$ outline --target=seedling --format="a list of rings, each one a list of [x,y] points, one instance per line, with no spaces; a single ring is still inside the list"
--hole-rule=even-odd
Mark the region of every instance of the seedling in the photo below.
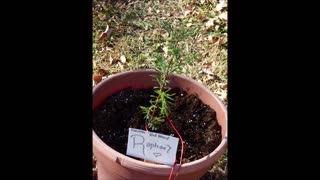
[[[179,166],[176,174],[175,179],[178,175],[182,164],[183,155],[184,151],[184,142],[179,132],[175,127],[172,121],[169,117],[170,110],[169,105],[173,104],[173,97],[176,93],[171,93],[171,88],[168,86],[170,82],[170,77],[173,72],[182,72],[182,66],[185,63],[190,63],[190,59],[183,62],[181,56],[181,51],[178,47],[178,41],[184,38],[186,38],[192,34],[197,33],[197,30],[187,31],[174,31],[172,27],[169,23],[161,23],[162,27],[168,31],[171,40],[166,41],[168,51],[164,53],[167,55],[164,58],[163,54],[157,54],[154,56],[155,60],[154,68],[157,72],[157,74],[153,75],[152,74],[153,80],[157,82],[157,86],[154,87],[154,91],[156,95],[151,95],[150,106],[140,106],[144,114],[145,122],[145,128],[148,132],[148,127],[153,130],[157,130],[157,129],[166,119],[179,137],[181,144],[181,150]],[[170,173],[169,180],[171,179],[174,170],[174,166],[173,166]],[[156,47],[157,51],[161,47]]]
[[[154,91],[156,95],[151,95],[150,105],[149,107],[141,106],[142,112],[143,110],[146,125],[153,130],[157,130],[158,126],[164,122],[170,111],[168,106],[173,103],[174,99],[172,98],[176,93],[170,93],[171,89],[168,85],[170,82],[169,78],[171,74],[180,68],[179,63],[172,63],[179,61],[180,55],[180,49],[176,48],[176,47],[171,45],[168,50],[168,54],[174,56],[168,61],[166,61],[162,54],[155,55],[155,66],[154,68],[157,72],[157,74],[152,76],[159,86],[154,86]]]

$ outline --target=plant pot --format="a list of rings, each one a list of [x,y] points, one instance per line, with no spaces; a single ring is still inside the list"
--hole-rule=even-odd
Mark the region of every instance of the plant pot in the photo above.
[[[137,160],[120,153],[111,148],[100,139],[93,130],[93,152],[97,160],[98,179],[168,179],[171,170],[171,166],[150,163]],[[182,165],[177,179],[198,179],[207,172],[211,165],[217,161],[223,154],[227,146],[227,110],[223,104],[216,95],[207,88],[193,79],[180,75],[175,74],[171,76],[170,88],[175,88],[177,87],[185,91],[189,94],[197,94],[199,99],[216,111],[218,124],[221,126],[222,140],[218,147],[208,155],[200,159]],[[107,97],[115,93],[128,87],[131,87],[135,89],[150,88],[156,85],[151,76],[149,75],[157,73],[153,70],[138,70],[134,71],[130,71],[113,75],[102,81],[93,89],[93,109],[95,110],[99,105],[103,103]],[[176,165],[175,169],[177,169],[179,165]]]

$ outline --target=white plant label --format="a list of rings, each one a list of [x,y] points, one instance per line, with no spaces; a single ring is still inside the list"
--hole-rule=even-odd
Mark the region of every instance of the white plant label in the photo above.
[[[129,128],[127,150],[126,155],[131,156],[154,162],[163,164],[171,166],[174,165],[179,140],[178,138],[153,132],[143,130],[139,129]]]

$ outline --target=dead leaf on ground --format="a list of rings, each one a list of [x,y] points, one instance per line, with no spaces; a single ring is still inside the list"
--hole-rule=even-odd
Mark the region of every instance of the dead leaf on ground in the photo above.
[[[100,41],[104,39],[108,39],[111,35],[112,31],[113,33],[113,28],[109,28],[109,27],[107,24],[106,30],[102,33],[101,34],[99,38]]]
[[[189,10],[185,10],[187,11],[184,11],[184,17],[186,17],[193,11]]]
[[[202,22],[204,19],[204,17],[200,12],[197,17],[200,22]]]
[[[104,69],[100,68],[98,71],[98,73],[102,76],[103,76],[107,75],[107,71]]]
[[[109,55],[109,63],[112,64],[113,64],[113,57],[112,59],[111,55]]]
[[[144,33],[143,32],[139,34],[139,39],[138,37],[139,40],[144,42]]]
[[[165,33],[161,33],[162,38],[167,39],[169,37],[169,33],[167,32],[163,32]]]
[[[100,75],[95,75],[93,79],[94,79],[95,83],[99,83],[102,79],[102,76]]]
[[[217,83],[218,87],[220,87],[222,89],[226,89],[228,84],[226,83]]]
[[[184,17],[187,17],[188,15],[192,15],[195,8],[196,7],[190,6],[188,6],[184,12],[183,15],[184,13]]]
[[[124,67],[119,61],[116,66],[118,70],[119,68],[122,72],[124,69]]]
[[[227,12],[226,11],[222,13],[219,15],[219,18],[226,21],[227,19]]]
[[[126,63],[126,57],[123,55],[121,55],[120,60],[122,63]]]
[[[214,75],[214,73],[208,69],[204,68],[203,67],[202,71],[207,74],[212,75]]]
[[[221,45],[225,43],[225,37],[224,39],[223,37],[219,39],[219,44]]]
[[[193,6],[189,6],[185,9],[193,11],[194,8],[195,10],[195,7]]]
[[[97,52],[102,53],[105,51],[105,48],[103,48],[99,51]]]
[[[204,66],[208,66],[208,67],[212,65],[212,62],[207,62],[202,65]]]
[[[190,27],[194,24],[190,23],[187,23],[186,26],[188,27]]]
[[[210,18],[205,24],[207,28],[209,28],[213,26],[214,25],[214,21],[213,18]]]
[[[112,51],[112,48],[107,46],[105,48],[106,51]]]
[[[212,44],[216,43],[219,39],[218,37],[214,37],[211,35],[209,35],[208,38],[209,43]]]
[[[210,81],[214,81],[215,79],[213,75],[211,75],[207,74],[204,78],[204,82],[207,83]]]
[[[148,14],[152,14],[153,12],[152,13],[153,10],[150,6],[148,9]]]
[[[165,54],[165,57],[167,57],[168,53],[168,46],[165,46],[162,48]]]
[[[213,44],[217,42],[219,38],[215,37],[214,37],[211,42],[211,44]]]
[[[221,100],[226,101],[227,97],[227,92],[226,91],[222,91],[220,96]]]
[[[227,7],[227,2],[226,2],[223,0],[222,1],[221,0],[217,6],[216,5],[216,10],[219,11],[220,11],[225,7]]]

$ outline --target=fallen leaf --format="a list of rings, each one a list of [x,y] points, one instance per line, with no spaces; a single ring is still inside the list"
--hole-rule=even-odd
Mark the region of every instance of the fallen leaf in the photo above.
[[[112,59],[111,55],[109,55],[109,63],[112,64],[113,64],[113,57]]]
[[[103,76],[107,75],[107,71],[104,69],[100,68],[98,71],[98,73],[102,76]]]
[[[186,16],[192,12],[193,11],[189,10],[185,10],[187,11],[184,11],[184,17],[188,17]]]
[[[220,98],[224,101],[226,101],[227,95],[226,91],[222,91]]]
[[[106,38],[108,39],[111,35],[112,31],[113,33],[113,28],[109,28],[109,27],[107,24],[106,30],[100,35],[99,39],[100,41]]]
[[[96,61],[93,61],[93,68],[95,69],[97,65]]]
[[[118,27],[117,32],[122,33],[124,32],[124,29],[123,28],[119,28]]]
[[[227,3],[223,0],[221,1],[220,2],[216,7],[216,10],[219,11],[223,9],[225,7],[227,7]]]
[[[185,9],[192,10],[195,8],[193,6],[189,6]]]
[[[109,77],[113,75],[113,74],[117,74],[119,72],[117,70],[113,70],[110,72],[111,74]]]
[[[157,35],[158,34],[160,30],[158,29],[154,29],[152,32],[153,35]]]
[[[148,9],[148,14],[152,14],[152,10],[153,10],[150,6]]]
[[[120,60],[122,63],[126,63],[126,57],[123,55],[121,55]]]
[[[200,13],[197,17],[200,22],[204,19],[204,16]]]
[[[102,53],[105,51],[105,48],[103,48],[99,51],[97,52]]]
[[[190,27],[194,24],[190,23],[187,23],[186,26],[188,27]]]
[[[225,43],[224,39],[226,38],[221,38],[220,37],[219,42],[220,45]]]
[[[214,20],[211,18],[212,19],[208,19],[210,20],[205,23],[205,24],[207,28],[209,28],[214,25]]]
[[[168,51],[168,46],[165,46],[162,48],[165,54],[165,57],[167,57]]]
[[[207,62],[203,64],[203,65],[208,67],[212,65],[212,62]]]
[[[212,44],[216,43],[219,39],[218,37],[214,37],[211,35],[209,35],[208,38],[209,43]]]
[[[95,83],[99,83],[102,79],[102,76],[100,75],[95,75],[93,79],[94,79]]]
[[[220,19],[227,20],[227,12],[224,12],[220,14],[219,17]]]
[[[207,74],[212,75],[214,75],[211,71],[205,68],[203,68],[202,71]]]
[[[112,51],[112,48],[107,46],[106,46],[105,50],[108,51]]]
[[[209,75],[207,74],[204,79],[204,80],[206,83],[211,80],[214,80],[214,77],[211,75]]]
[[[217,42],[218,40],[218,38],[216,37],[214,37],[211,42],[213,44]]]
[[[106,30],[100,35],[99,40],[100,40],[104,39],[107,35],[106,31],[107,33],[109,29],[109,27],[107,24]]]
[[[165,39],[167,39],[169,37],[169,33],[167,32],[163,33],[161,33],[161,36]]]
[[[122,71],[123,71],[124,67],[119,61],[116,66],[116,67]]]
[[[217,83],[218,87],[219,87],[223,89],[227,88],[227,85],[229,84],[225,83]]]

